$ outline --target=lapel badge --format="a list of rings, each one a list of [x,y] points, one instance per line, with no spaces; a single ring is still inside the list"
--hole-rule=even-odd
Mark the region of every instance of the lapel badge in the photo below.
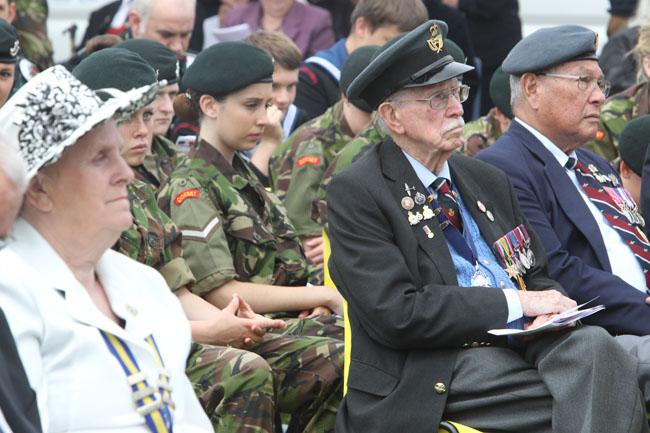
[[[478,200],[476,204],[477,204],[478,208],[481,212],[485,213],[487,209],[486,208],[484,204],[479,200]]]
[[[435,235],[434,234],[428,226],[429,225],[424,225],[423,228],[424,231],[427,237],[427,238],[431,239],[434,238]]]
[[[424,219],[427,220],[431,219],[435,216],[434,212],[429,206],[425,205],[426,206],[423,206],[422,214]]]
[[[409,210],[413,209],[414,205],[414,202],[412,198],[407,196],[404,196],[401,200],[401,205],[403,209],[408,211]]]
[[[404,183],[405,191],[408,195],[410,198],[411,196],[411,191],[416,189],[414,188],[416,187],[409,187],[407,183]]]
[[[426,201],[426,197],[421,192],[417,192],[415,195],[415,203],[419,205],[421,205],[425,203]]]
[[[420,221],[417,216],[410,211],[408,213],[408,220],[410,225],[413,226],[417,225],[419,222]]]
[[[429,29],[431,37],[427,39],[427,43],[431,51],[437,53],[441,52],[444,45],[443,37],[439,33],[438,25],[433,24]]]
[[[426,197],[427,202],[432,202],[436,197],[437,199],[437,194],[433,193],[435,194],[431,194]]]
[[[495,220],[495,219],[491,211],[487,210],[486,213],[487,218],[492,222],[496,221]]]

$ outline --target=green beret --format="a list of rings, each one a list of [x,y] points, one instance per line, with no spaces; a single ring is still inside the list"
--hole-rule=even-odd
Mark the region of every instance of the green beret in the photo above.
[[[374,45],[368,45],[360,47],[352,52],[342,67],[339,85],[341,92],[347,96],[347,92],[348,88],[351,83],[371,61],[373,57],[381,47]],[[373,112],[372,108],[367,105],[362,99],[350,99],[350,103],[365,112]]]
[[[646,115],[630,121],[624,128],[621,133],[619,139],[619,153],[621,158],[637,175],[641,176],[647,148],[650,141],[650,115]]]
[[[502,64],[502,68],[506,73],[519,76],[527,72],[534,72],[543,71],[563,63],[576,60],[598,60],[596,53],[598,46],[598,34],[590,29],[576,25],[562,25],[537,30],[517,43],[512,49]]]
[[[169,49],[164,45],[156,41],[140,38],[135,38],[126,40],[116,45],[115,48],[122,48],[137,53],[158,72],[158,80],[166,80],[168,85],[173,84],[178,82],[180,78],[180,66],[179,61],[174,52]]]
[[[0,63],[15,63],[17,59],[17,56],[20,50],[20,46],[17,33],[14,27],[9,23],[3,19],[0,18]]]
[[[512,119],[514,118],[511,107],[511,96],[509,78],[510,76],[503,71],[502,67],[498,67],[490,80],[489,93],[493,103],[507,118]]]
[[[270,55],[264,50],[247,43],[239,41],[226,41],[210,46],[199,53],[183,75],[182,82],[182,87],[204,94],[215,96],[224,96],[254,83],[271,83],[274,69],[273,61]]]
[[[139,55],[134,52],[119,48],[111,47],[94,52],[83,60],[72,70],[72,74],[80,81],[94,90],[110,88],[117,89],[124,92],[150,85],[158,81],[155,69]]]
[[[411,31],[392,40],[381,48],[373,60],[352,83],[348,89],[348,97],[352,99],[360,98],[367,102],[369,106],[375,109],[388,97],[399,89],[426,86],[439,83],[458,76],[473,69],[473,67],[455,61],[448,51],[446,45],[445,37],[447,33],[447,25],[443,21],[429,20]]]

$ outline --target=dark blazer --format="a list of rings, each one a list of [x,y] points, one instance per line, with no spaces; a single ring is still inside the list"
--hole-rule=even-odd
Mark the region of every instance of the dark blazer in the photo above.
[[[491,163],[508,174],[516,191],[524,213],[542,240],[548,256],[550,276],[561,284],[572,298],[581,303],[598,296],[598,302],[607,306],[605,310],[584,320],[585,323],[603,326],[614,334],[625,333],[639,335],[650,334],[650,307],[644,303],[646,295],[612,274],[604,242],[594,218],[568,175],[549,151],[529,131],[515,121],[506,132],[489,148],[478,154],[478,159]],[[588,151],[579,149],[577,158],[586,164],[594,164],[604,175],[614,174],[618,176],[605,160]]]
[[[646,221],[645,229],[646,235],[650,235],[650,145],[646,152],[645,158],[642,170],[642,175],[641,192],[640,199],[641,203],[639,205],[643,216]]]
[[[20,360],[14,340],[4,314],[0,308],[0,356],[0,401],[0,409],[8,423],[14,433],[36,433],[41,432],[41,427],[35,393],[31,388]]]
[[[411,227],[399,202],[405,195],[405,183],[424,193],[424,187],[401,151],[390,138],[369,151],[333,179],[328,189],[328,217],[332,251],[329,267],[336,286],[349,303],[348,314],[352,330],[351,361],[348,380],[348,391],[339,409],[336,429],[337,433],[368,432],[378,433],[387,432],[430,433],[436,431],[442,416],[458,351],[474,342],[504,344],[503,340],[490,337],[486,330],[505,327],[507,318],[507,303],[502,290],[494,288],[458,287],[455,269],[445,238],[436,222],[428,224],[435,236],[431,239],[426,236],[421,224]],[[526,224],[507,176],[493,167],[461,155],[453,155],[449,161],[453,180],[488,245],[519,225]],[[545,276],[543,247],[529,227],[537,265],[524,277],[528,288],[561,288]],[[494,223],[477,208],[479,200],[494,214]]]
[[[111,2],[94,11],[90,14],[87,27],[83,38],[77,48],[79,50],[84,47],[87,41],[94,36],[105,34],[110,27],[111,23],[121,4],[121,0],[118,0]]]

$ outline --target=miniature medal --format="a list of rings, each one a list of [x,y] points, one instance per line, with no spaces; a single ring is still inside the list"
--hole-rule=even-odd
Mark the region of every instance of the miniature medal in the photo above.
[[[426,235],[429,239],[432,239],[434,236],[434,234],[428,226],[429,225],[425,225],[424,224],[423,229]]]
[[[405,196],[401,199],[401,204],[402,208],[408,211],[409,210],[413,209],[414,205],[413,199],[411,197]]]

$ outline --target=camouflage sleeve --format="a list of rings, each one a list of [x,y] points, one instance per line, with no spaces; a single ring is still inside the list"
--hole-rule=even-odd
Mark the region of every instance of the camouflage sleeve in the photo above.
[[[293,150],[293,144],[295,135],[291,135],[284,140],[274,151],[269,161],[269,175],[271,187],[276,196],[282,200],[286,194],[290,180],[292,166],[294,161],[293,156],[295,152]]]
[[[295,152],[295,160],[291,173],[291,180],[283,202],[288,215],[296,230],[299,237],[321,235],[322,227],[313,217],[312,204],[318,197],[320,184],[326,169],[322,145],[318,139],[314,138],[300,144]]]
[[[631,103],[624,99],[622,100],[614,100],[606,102],[601,108],[599,125],[595,137],[583,146],[611,162],[618,157],[618,140],[621,132],[628,121],[627,111],[631,111]]]
[[[154,267],[162,274],[171,290],[175,291],[183,287],[190,287],[195,281],[194,277],[182,255],[181,236],[174,223],[158,206],[153,189],[150,185],[136,181],[129,185],[129,195],[134,224],[127,230],[123,232],[115,247],[116,250],[144,264]]]
[[[167,211],[182,233],[182,244],[184,257],[197,281],[190,289],[198,295],[204,294],[235,278],[236,274],[226,236],[223,229],[223,215],[213,204],[207,191],[195,180],[191,178],[172,179],[162,190],[159,197],[161,208]]]

